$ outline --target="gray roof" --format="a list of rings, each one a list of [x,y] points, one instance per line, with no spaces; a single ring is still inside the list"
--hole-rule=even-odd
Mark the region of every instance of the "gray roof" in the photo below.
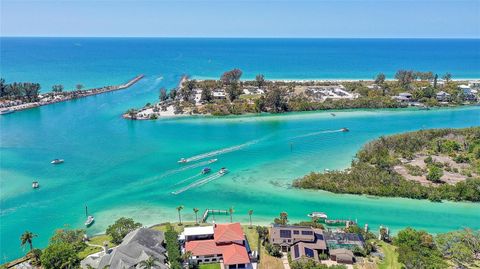
[[[112,250],[110,253],[102,257],[97,268],[102,268],[108,265],[112,268],[126,269],[135,268],[140,262],[152,257],[159,259],[158,268],[166,269],[168,267],[165,265],[166,259],[165,254],[166,250],[162,245],[164,240],[164,236],[163,232],[145,228],[140,228],[131,232],[125,237],[120,245]]]

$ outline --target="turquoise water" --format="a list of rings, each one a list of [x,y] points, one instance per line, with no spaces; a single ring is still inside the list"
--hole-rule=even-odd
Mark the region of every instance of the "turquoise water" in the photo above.
[[[81,81],[87,85],[101,85],[102,78],[111,83],[126,80],[139,72],[147,74],[146,78],[129,89],[29,110],[0,117],[0,207],[0,250],[2,259],[8,260],[20,256],[23,252],[19,245],[19,237],[24,230],[30,230],[39,235],[34,241],[34,246],[43,247],[54,230],[65,225],[81,228],[85,219],[84,212],[85,203],[96,218],[96,223],[87,231],[91,234],[101,232],[119,216],[132,217],[146,225],[177,219],[175,206],[184,205],[183,219],[194,220],[193,207],[223,209],[233,206],[235,210],[234,220],[247,222],[247,210],[254,209],[253,221],[257,223],[268,223],[281,211],[286,210],[293,221],[304,219],[310,211],[324,211],[332,217],[357,219],[375,229],[380,225],[387,225],[394,231],[409,225],[436,233],[466,227],[479,228],[480,204],[447,202],[441,203],[403,199],[382,198],[378,199],[348,195],[338,195],[320,191],[295,190],[290,187],[291,181],[313,170],[340,169],[347,167],[362,144],[383,135],[426,128],[479,126],[480,122],[480,107],[470,107],[424,111],[412,110],[372,110],[338,111],[335,118],[328,112],[218,118],[189,118],[153,121],[126,121],[119,115],[128,108],[142,105],[155,99],[161,86],[173,87],[185,70],[198,70],[195,64],[204,60],[203,55],[213,53],[214,49],[196,56],[188,55],[192,66],[183,65],[187,60],[169,58],[174,52],[164,56],[164,61],[153,61],[142,69],[140,63],[131,63],[139,70],[127,70],[126,66],[116,66],[123,71],[116,72],[112,64],[103,66],[105,58],[123,60],[113,52],[92,50],[100,66],[83,62],[74,68],[66,64],[67,54],[72,59],[78,57],[75,49],[62,49],[63,39],[57,45],[62,57],[54,58],[46,52],[32,51],[32,62],[44,61],[44,66],[36,66],[17,54],[19,49],[2,44],[2,74],[9,80],[23,77],[27,80],[38,78],[45,84],[53,84],[57,77],[66,85]],[[219,161],[209,166],[215,171],[223,167],[229,168],[231,173],[176,195],[171,193],[207,177],[197,176],[203,166],[178,171],[191,164],[177,165],[177,159],[202,155],[207,157],[196,163],[216,157]],[[219,69],[198,71],[199,76],[214,76]],[[54,166],[49,161],[57,157],[65,159],[65,164]],[[31,181],[38,178],[41,185],[39,190],[31,190]],[[296,69],[298,62],[279,69],[286,71]],[[334,132],[343,127],[349,127],[350,133]],[[11,49],[17,51],[15,64],[10,55]],[[277,72],[272,64],[265,73]],[[130,54],[143,56],[141,51],[132,50]],[[258,58],[251,66],[263,66]],[[295,71],[291,71],[280,76],[295,76]],[[228,56],[222,63],[222,68],[228,65]],[[478,68],[469,71],[477,77]],[[59,60],[65,61],[64,65],[57,66]],[[205,154],[216,150],[218,155]]]

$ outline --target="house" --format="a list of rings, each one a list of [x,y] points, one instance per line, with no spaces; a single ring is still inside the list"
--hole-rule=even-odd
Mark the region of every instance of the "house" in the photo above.
[[[246,269],[253,268],[251,260],[251,251],[240,224],[238,223],[230,224],[218,224],[208,227],[195,227],[195,229],[186,228],[184,232],[180,237],[185,239],[184,252],[190,252],[191,256],[190,261],[198,264],[203,263],[208,263],[223,262],[224,269]]]
[[[164,236],[163,232],[145,228],[139,228],[127,234],[120,245],[111,250],[105,249],[103,252],[91,255],[81,261],[81,268],[89,268],[89,266],[100,269],[101,268],[123,268],[128,269],[139,268],[139,264],[150,257],[158,258],[158,268],[167,269],[166,260],[166,251],[164,247]]]
[[[355,261],[355,257],[352,251],[348,249],[342,248],[338,248],[340,249],[334,249],[330,251],[330,259],[337,262],[337,263],[348,264],[353,264]]]
[[[409,102],[413,100],[413,95],[409,93],[403,92],[405,93],[401,93],[397,96],[394,96],[393,98],[400,102]]]
[[[330,254],[332,250],[342,248],[353,250],[357,247],[364,250],[365,244],[365,240],[361,234],[352,233],[348,233],[341,231],[325,231],[324,236]]]
[[[323,230],[319,229],[315,229],[311,227],[298,226],[273,225],[269,230],[269,240],[271,244],[280,246],[282,251],[286,252],[289,251],[291,255],[292,260],[296,260],[305,257],[313,258],[318,261],[318,255],[327,252],[327,246],[323,234]]]
[[[476,90],[472,90],[468,85],[459,85],[458,87],[461,93],[463,94],[464,100],[469,101],[474,101],[476,100],[476,96],[475,95],[477,91]]]
[[[226,99],[226,94],[224,90],[222,89],[216,89],[212,91],[212,94],[214,99]]]
[[[436,99],[441,102],[446,102],[450,100],[451,99],[451,95],[449,93],[442,91],[441,91],[436,94]]]

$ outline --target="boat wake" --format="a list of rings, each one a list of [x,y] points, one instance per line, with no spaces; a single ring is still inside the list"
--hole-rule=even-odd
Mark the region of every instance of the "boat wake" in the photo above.
[[[172,192],[172,194],[177,195],[186,191],[193,188],[201,186],[210,182],[222,176],[224,176],[223,175],[219,173],[215,173],[214,175],[209,176],[205,178],[194,182],[176,191]]]
[[[289,139],[295,139],[307,137],[314,136],[322,134],[331,133],[343,132],[342,129],[337,129],[339,130],[330,130],[320,131],[309,133],[302,135],[296,136]]]
[[[187,163],[188,162],[196,161],[215,156],[235,151],[239,150],[257,143],[262,139],[257,139],[242,144],[225,148],[194,156],[185,159]]]
[[[202,175],[202,173],[199,173],[197,174],[182,180],[174,184],[173,186],[177,186],[182,184],[186,182],[196,178]]]
[[[202,166],[204,166],[212,163],[212,161],[211,160],[207,160],[205,161],[204,161],[182,167],[177,169],[169,170],[162,174],[157,177],[157,179],[164,178],[164,177],[179,173],[184,171]]]

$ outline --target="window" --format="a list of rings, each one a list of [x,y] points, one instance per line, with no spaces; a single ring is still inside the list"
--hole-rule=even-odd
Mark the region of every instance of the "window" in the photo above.
[[[236,265],[229,265],[229,269],[236,269]]]
[[[313,235],[313,231],[302,231],[302,235]]]
[[[211,260],[208,259],[204,259],[204,262],[209,262]]]
[[[239,263],[238,268],[242,269],[240,268],[245,268],[245,264],[240,264]]]
[[[314,256],[314,251],[312,249],[308,248],[304,248],[305,252],[305,255],[308,257],[313,258]]]
[[[299,235],[299,231],[298,230],[294,230],[293,233],[295,235]]]
[[[291,231],[289,230],[280,230],[280,237],[283,238],[291,238]]]
[[[294,248],[294,257],[297,258],[300,256],[299,249],[298,245],[295,245]]]

